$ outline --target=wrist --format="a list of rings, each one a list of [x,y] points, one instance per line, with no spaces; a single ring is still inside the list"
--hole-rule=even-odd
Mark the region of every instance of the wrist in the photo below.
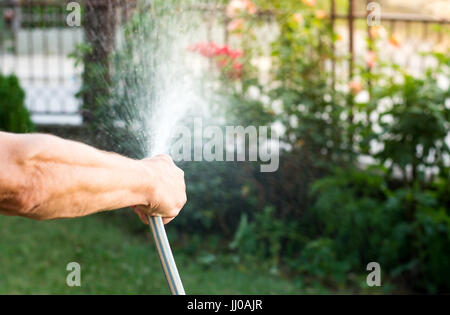
[[[153,180],[155,176],[152,167],[147,163],[142,160],[138,160],[137,162],[139,166],[139,171],[138,175],[141,180],[137,181],[139,186],[138,189],[140,193],[142,202],[136,205],[141,205],[148,206],[151,204],[153,193],[154,195],[154,187],[155,181]]]

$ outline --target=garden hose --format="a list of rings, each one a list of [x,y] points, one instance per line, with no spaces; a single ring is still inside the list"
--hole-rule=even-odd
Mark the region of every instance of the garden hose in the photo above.
[[[185,293],[173,256],[168,240],[164,226],[161,216],[151,216],[147,215],[148,220],[154,239],[160,261],[167,281],[172,295],[185,295]]]

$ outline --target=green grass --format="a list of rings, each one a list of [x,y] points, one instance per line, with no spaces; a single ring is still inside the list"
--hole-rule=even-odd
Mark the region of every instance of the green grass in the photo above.
[[[47,221],[35,221],[22,218],[0,216],[0,294],[168,294],[169,292],[149,231],[146,239],[140,235],[134,235],[105,220],[99,219],[98,215],[78,219]],[[300,293],[298,288],[289,280],[268,274],[255,266],[245,266],[214,264],[206,266],[198,263],[196,255],[188,255],[174,247],[174,254],[187,294],[289,294]],[[69,273],[65,267],[72,260],[81,264],[81,287],[70,287],[66,285],[66,278]]]

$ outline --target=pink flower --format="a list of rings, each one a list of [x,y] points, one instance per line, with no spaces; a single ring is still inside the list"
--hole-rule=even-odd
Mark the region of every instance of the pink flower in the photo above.
[[[251,14],[252,15],[256,13],[257,12],[257,8],[255,4],[249,0],[247,0],[246,3],[246,7],[247,13]]]
[[[321,19],[325,18],[327,14],[326,13],[324,10],[317,10],[316,12],[315,10],[315,15],[317,19]]]
[[[214,42],[208,42],[210,43],[205,42],[201,42],[189,46],[187,49],[191,51],[197,52],[206,57],[213,57],[216,53],[219,48]]]
[[[236,59],[242,56],[243,54],[243,52],[239,50],[231,50],[228,52],[228,56],[232,59]]]
[[[389,39],[390,44],[397,48],[401,47],[400,41],[397,38],[393,33]]]
[[[351,93],[355,95],[362,91],[362,84],[358,81],[350,81],[348,85],[351,92]]]
[[[372,51],[369,51],[365,57],[365,60],[368,67],[371,68],[374,66],[377,58],[376,54]]]
[[[293,18],[295,22],[298,22],[296,23],[301,24],[303,21],[303,17],[301,13],[295,13],[294,15],[293,13]]]
[[[235,59],[243,55],[243,52],[239,50],[233,50],[231,49],[226,45],[223,46],[218,48],[215,53],[215,56],[226,56],[232,59]]]
[[[369,33],[371,38],[385,37],[387,33],[384,27],[380,25],[377,25],[370,27]]]
[[[226,8],[226,15],[231,18],[232,18],[238,15],[245,10],[245,5],[244,1],[238,0],[231,0],[228,4]]]
[[[221,47],[218,47],[216,51],[215,52],[215,56],[226,55],[228,55],[229,51],[229,47],[225,45]]]
[[[227,30],[231,32],[240,31],[242,30],[244,25],[244,20],[241,18],[237,18],[239,19],[234,19],[229,22],[227,26]]]
[[[315,6],[316,2],[315,0],[302,0],[302,1],[305,5],[310,6],[310,7]]]
[[[248,0],[231,0],[228,4],[226,8],[226,15],[231,18],[235,17],[243,13],[254,14],[255,14],[257,10],[256,6],[252,1]]]

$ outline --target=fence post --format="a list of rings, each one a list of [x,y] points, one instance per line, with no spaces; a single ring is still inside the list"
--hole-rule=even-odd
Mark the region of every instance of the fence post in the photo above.
[[[331,45],[332,51],[331,63],[332,79],[331,85],[333,93],[334,95],[335,85],[335,79],[336,67],[335,46],[335,38],[333,38]],[[336,15],[335,0],[330,0],[330,23],[331,31],[334,37],[334,32],[335,21]]]
[[[354,50],[354,0],[349,0],[348,15],[349,40],[349,66],[348,71],[349,81],[352,79],[353,75]]]
[[[14,8],[13,10],[14,14],[14,18],[13,18],[11,27],[12,27],[13,40],[14,44],[14,54],[18,54],[18,36],[19,30],[21,26],[22,14],[22,9],[18,0],[14,0],[13,3]]]
[[[348,13],[348,17],[347,15],[348,20],[349,36],[349,46],[348,77],[349,82],[352,80],[353,76],[354,51],[354,0],[349,0]],[[352,150],[354,137],[353,133],[352,128],[354,117],[354,97],[352,93],[348,93],[348,100],[349,112],[348,121],[350,125],[349,136],[349,140],[350,150]]]
[[[371,1],[372,0],[366,0],[366,22],[367,26],[368,46],[368,51],[373,51],[374,45],[373,39],[371,31],[370,31],[372,26],[369,25],[368,21],[369,11],[367,10],[368,6]],[[371,68],[372,67],[368,66],[366,68],[369,74],[368,81],[368,87],[369,101],[371,98],[372,90],[371,77],[370,79]]]

